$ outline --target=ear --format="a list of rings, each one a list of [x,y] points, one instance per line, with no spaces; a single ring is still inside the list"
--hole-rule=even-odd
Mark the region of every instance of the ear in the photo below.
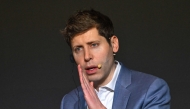
[[[110,42],[111,40],[111,45],[114,53],[118,52],[119,48],[119,41],[117,37],[117,35],[116,37],[115,35],[111,37]]]

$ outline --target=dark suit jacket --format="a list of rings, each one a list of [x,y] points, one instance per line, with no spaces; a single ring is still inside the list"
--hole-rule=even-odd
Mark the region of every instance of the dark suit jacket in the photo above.
[[[168,85],[165,81],[157,77],[147,74],[136,71],[130,70],[125,67],[121,64],[121,69],[116,83],[113,100],[112,109],[170,109],[170,99],[171,99]],[[65,95],[62,100],[61,105],[61,109],[86,109],[86,105],[85,100],[83,96],[83,92],[80,86],[78,88]]]

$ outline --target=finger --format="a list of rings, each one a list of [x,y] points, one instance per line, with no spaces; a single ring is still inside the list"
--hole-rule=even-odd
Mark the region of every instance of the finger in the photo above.
[[[92,80],[89,84],[91,88],[92,91],[95,92],[94,87],[94,82]]]
[[[94,82],[93,81],[89,81],[86,74],[84,73],[82,73],[83,76],[83,80],[85,81],[83,81],[86,88],[89,92],[91,94],[95,92],[94,87]]]
[[[94,82],[91,81],[90,84],[93,88],[94,85]]]
[[[78,70],[80,82],[82,83],[82,80],[81,82],[82,78],[82,73],[80,65],[78,65]]]
[[[97,97],[97,95],[94,88],[94,82],[92,81],[89,83],[92,88],[91,89],[92,94],[96,99]]]
[[[89,93],[90,88],[89,81],[84,73],[83,73],[80,65],[78,65],[78,69],[79,75],[81,86],[84,92]]]
[[[79,77],[82,89],[85,90],[86,90],[84,83],[83,77],[82,70],[80,66],[81,65],[78,65],[78,69]]]
[[[88,86],[89,88],[89,81],[86,75],[86,74],[83,73],[82,75],[83,77],[83,81],[87,88]]]

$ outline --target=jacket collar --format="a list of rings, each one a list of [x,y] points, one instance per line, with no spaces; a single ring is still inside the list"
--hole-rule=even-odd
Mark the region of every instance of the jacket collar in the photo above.
[[[127,88],[131,83],[131,74],[130,70],[125,67],[124,66],[121,62],[120,65],[121,63],[121,69],[116,83],[114,95],[112,109],[118,109],[119,106],[119,109],[125,109],[127,105],[127,103],[131,93]]]

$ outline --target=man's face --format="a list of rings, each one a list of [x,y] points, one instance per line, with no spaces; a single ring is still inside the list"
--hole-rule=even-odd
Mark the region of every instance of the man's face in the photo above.
[[[79,63],[82,69],[82,72],[86,75],[89,80],[89,81],[93,81],[95,85],[101,86],[106,84],[111,80],[115,69],[115,65],[114,61],[113,52],[117,52],[119,47],[118,44],[118,40],[116,36],[114,36],[110,39],[111,41],[111,46],[103,36],[99,35],[98,30],[95,28],[93,28],[82,34],[77,35],[72,39],[71,44],[73,55],[75,60],[78,65]],[[98,65],[101,64],[101,68],[98,68]]]

